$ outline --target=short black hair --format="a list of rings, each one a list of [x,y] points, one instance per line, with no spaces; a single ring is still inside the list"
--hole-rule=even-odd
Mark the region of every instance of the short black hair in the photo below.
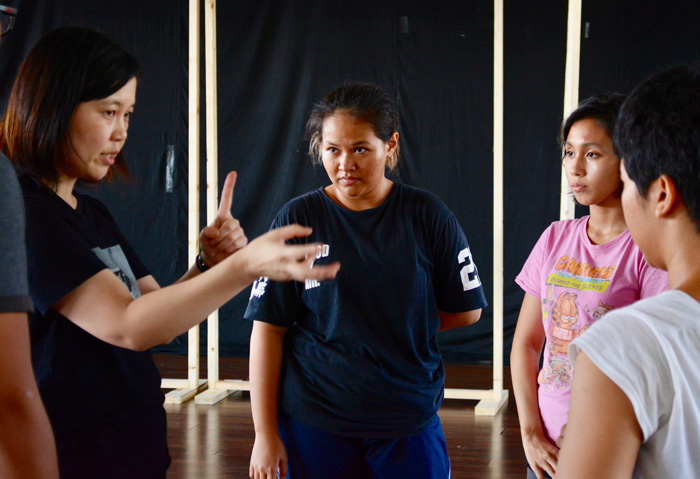
[[[623,160],[628,177],[634,182],[640,195],[646,197],[650,184],[662,175],[667,175],[674,183],[690,216],[700,232],[700,62],[674,66],[648,77],[633,90],[623,105],[614,134],[614,143],[617,153]]]
[[[569,133],[572,126],[577,122],[586,119],[593,119],[604,129],[612,141],[614,131],[615,123],[625,96],[619,93],[605,93],[592,96],[580,102],[577,107],[566,119],[563,123],[560,131],[559,140],[561,147],[564,148]]]
[[[137,77],[140,67],[136,59],[103,33],[84,27],[61,27],[43,36],[30,52],[22,65],[11,94],[6,114],[0,123],[0,149],[14,164],[20,177],[27,177],[50,186],[57,185],[59,173],[65,166],[70,151],[69,128],[72,115],[80,103],[108,97],[119,90],[130,80]],[[127,168],[121,151],[116,157],[114,166],[119,173],[126,174]],[[113,174],[110,168],[107,179]]]

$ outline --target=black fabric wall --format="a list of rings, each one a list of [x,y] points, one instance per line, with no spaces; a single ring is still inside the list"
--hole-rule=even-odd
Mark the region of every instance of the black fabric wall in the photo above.
[[[493,2],[366,0],[251,1],[217,2],[218,57],[219,179],[232,169],[239,171],[233,209],[251,239],[265,231],[279,208],[292,197],[328,183],[324,170],[311,166],[301,134],[312,103],[347,79],[378,82],[395,98],[401,116],[400,139],[403,158],[396,179],[435,192],[452,208],[467,234],[489,299],[492,295],[492,114]],[[20,9],[15,31],[0,46],[0,93],[4,105],[18,66],[37,38],[57,26],[71,24],[88,25],[106,32],[142,61],[143,69],[126,154],[134,178],[94,190],[107,205],[161,285],[172,283],[187,267],[187,75],[188,1],[180,0],[97,2],[86,0],[4,0]],[[505,0],[505,351],[506,361],[523,294],[513,281],[542,230],[558,216],[560,156],[556,138],[562,114],[566,35],[567,2]],[[612,4],[598,0],[584,2],[580,97],[607,90],[626,91],[645,76],[666,64],[698,58],[700,6],[697,2],[623,1]],[[487,362],[491,359],[492,311],[489,306],[476,326],[442,333],[441,348],[449,361]],[[222,355],[247,355],[250,326],[242,317],[249,291],[245,291],[221,309],[220,334]],[[160,350],[185,353],[184,335]]]

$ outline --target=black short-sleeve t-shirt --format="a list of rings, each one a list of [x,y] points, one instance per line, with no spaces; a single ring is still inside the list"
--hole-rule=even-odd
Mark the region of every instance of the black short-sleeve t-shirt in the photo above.
[[[378,207],[361,211],[350,211],[338,205],[321,189],[296,198],[285,205],[273,222],[272,228],[294,223],[313,227],[312,235],[299,241],[325,244],[315,263],[324,264],[339,261],[342,267],[334,280],[281,283],[262,278],[254,284],[245,318],[290,328],[286,336],[280,388],[280,406],[286,413],[298,420],[344,436],[392,438],[410,436],[425,428],[439,408],[443,397],[444,371],[436,336],[441,326],[437,310],[454,313],[484,308],[486,301],[464,232],[449,209],[434,194],[395,182],[387,199]]]
[[[50,189],[25,180],[22,185],[27,216],[26,234],[29,290],[35,309],[29,320],[33,364],[38,385],[55,434],[62,477],[82,477],[78,471],[89,471],[85,464],[91,464],[90,477],[148,477],[166,470],[169,463],[166,441],[166,426],[160,375],[149,352],[137,352],[111,345],[93,336],[53,309],[55,304],[78,286],[102,270],[109,269],[118,277],[135,298],[140,295],[137,280],[149,274],[124,237],[104,205],[92,197],[77,193],[78,207],[74,210]]]

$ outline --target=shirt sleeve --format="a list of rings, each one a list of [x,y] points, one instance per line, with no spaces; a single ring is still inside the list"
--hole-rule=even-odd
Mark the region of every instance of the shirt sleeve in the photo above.
[[[469,311],[486,307],[487,303],[476,264],[465,234],[453,213],[444,204],[440,202],[434,206],[437,210],[438,221],[443,223],[434,230],[438,233],[433,241],[434,256],[433,261],[433,285],[439,310],[448,313],[456,313]],[[431,228],[429,220],[427,224]]]
[[[0,273],[0,313],[23,312],[31,312],[33,308],[28,289],[25,244],[25,218],[21,193],[12,167],[5,158],[1,156],[0,161],[0,214]]]
[[[77,287],[96,274],[107,267],[92,251],[90,245],[80,232],[79,225],[72,222],[57,210],[53,204],[38,195],[25,196],[27,211],[27,252],[29,285],[30,293],[38,310],[44,314],[60,300]]]
[[[669,402],[673,400],[673,386],[670,373],[663,370],[666,362],[661,346],[648,326],[639,320],[639,311],[627,307],[607,314],[604,318],[592,325],[586,333],[575,340],[569,347],[569,355],[574,365],[574,382],[575,380],[575,361],[579,351],[584,351],[598,369],[615,383],[626,395],[633,407],[645,441],[659,428],[659,422],[670,408]]]
[[[549,240],[552,230],[551,224],[542,234],[533,248],[524,265],[521,271],[516,278],[516,283],[526,292],[537,298],[541,298],[541,277],[545,255],[548,248]]]
[[[151,274],[150,271],[144,264],[127,239],[124,235],[106,206],[98,200],[89,196],[81,195],[83,199],[92,203],[94,208],[100,211],[100,213],[107,222],[123,252],[136,279],[140,279]]]
[[[254,321],[260,321],[282,327],[291,327],[294,323],[300,310],[303,306],[296,289],[296,282],[292,281],[286,282],[273,281],[266,277],[262,277],[253,283],[248,305],[243,318]],[[270,230],[284,226],[297,221],[290,221],[290,214],[289,207],[285,206],[272,223]]]

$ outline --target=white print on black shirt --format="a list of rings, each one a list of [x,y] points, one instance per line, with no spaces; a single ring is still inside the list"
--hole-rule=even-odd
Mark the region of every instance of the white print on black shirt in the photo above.
[[[472,290],[482,285],[481,284],[475,264],[473,262],[469,248],[467,247],[459,252],[458,259],[459,264],[465,264],[460,271],[460,275],[462,282],[464,291]]]
[[[92,250],[96,255],[105,265],[112,272],[124,283],[134,299],[138,298],[141,295],[139,286],[120,245],[116,245],[105,249],[94,247]]]
[[[327,257],[329,254],[329,244],[323,244],[320,251],[316,254],[316,259],[323,257]],[[313,289],[320,286],[320,282],[316,280],[308,279],[305,282],[305,290]]]
[[[268,277],[262,276],[258,280],[254,282],[249,299],[251,299],[254,297],[259,298],[263,296],[269,281]]]

